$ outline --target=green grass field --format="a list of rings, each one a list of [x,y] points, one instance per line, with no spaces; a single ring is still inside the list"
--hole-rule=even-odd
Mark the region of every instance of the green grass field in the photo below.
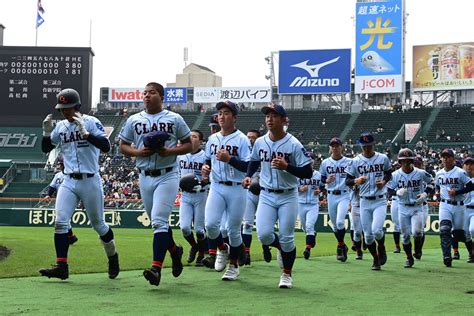
[[[438,236],[428,236],[423,257],[412,269],[402,268],[406,257],[402,254],[393,254],[391,235],[387,236],[388,260],[382,271],[375,272],[370,270],[371,262],[370,256],[367,252],[363,261],[355,261],[352,251],[346,264],[335,260],[335,243],[333,234],[319,234],[317,246],[310,260],[301,259],[305,235],[297,233],[298,257],[294,269],[293,278],[294,288],[290,290],[277,289],[280,272],[275,260],[268,264],[262,261],[259,241],[255,241],[252,247],[252,267],[242,267],[239,280],[235,282],[223,282],[220,278],[222,274],[205,268],[187,267],[179,278],[173,278],[170,269],[164,269],[160,287],[151,286],[141,275],[143,268],[150,266],[152,233],[148,230],[128,229],[116,229],[115,234],[123,271],[116,280],[108,280],[106,272],[106,259],[99,241],[92,229],[75,229],[80,241],[70,248],[70,278],[65,281],[37,277],[37,270],[54,263],[53,228],[0,227],[0,244],[12,249],[11,255],[0,263],[0,314],[85,314],[98,315],[119,313],[123,314],[194,315],[215,314],[219,315],[316,314],[341,313],[352,315],[385,314],[440,314],[472,315],[474,306],[474,265],[466,263],[467,252],[461,249],[461,260],[454,262],[453,268],[445,268],[441,259]],[[175,231],[175,239],[183,245],[183,240],[179,231]]]

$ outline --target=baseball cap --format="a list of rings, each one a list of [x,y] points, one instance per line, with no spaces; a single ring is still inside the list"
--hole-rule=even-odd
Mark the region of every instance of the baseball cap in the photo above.
[[[276,113],[277,114],[283,117],[287,117],[287,114],[285,110],[281,105],[273,103],[271,103],[267,105],[262,107],[261,112],[266,115],[270,112]]]
[[[452,149],[446,148],[444,149],[443,149],[440,155],[441,157],[446,156],[454,157],[455,155],[454,156],[454,151]]]
[[[218,113],[215,113],[211,115],[209,123],[209,126],[218,125],[219,125],[218,122],[217,117],[218,119]]]
[[[333,137],[330,141],[329,145],[332,146],[336,144],[341,145],[343,144],[341,139],[337,137]]]
[[[216,105],[216,109],[219,110],[224,107],[225,107],[229,108],[234,115],[237,115],[238,113],[238,108],[236,104],[230,101],[226,100],[227,101],[222,101],[217,103]]]
[[[468,157],[464,159],[463,164],[474,164],[474,157]]]
[[[368,132],[363,132],[365,133],[362,133],[359,139],[358,144],[362,146],[370,146],[375,144],[375,140],[372,134]]]

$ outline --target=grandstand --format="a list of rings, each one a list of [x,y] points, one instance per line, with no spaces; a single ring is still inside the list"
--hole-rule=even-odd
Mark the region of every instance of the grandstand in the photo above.
[[[457,107],[453,108],[442,108],[436,118],[426,136],[429,143],[451,142],[462,143],[470,143],[474,142],[474,113],[472,112],[470,107]],[[456,134],[459,133],[459,140],[456,142]],[[445,136],[441,136],[443,129],[445,133]]]

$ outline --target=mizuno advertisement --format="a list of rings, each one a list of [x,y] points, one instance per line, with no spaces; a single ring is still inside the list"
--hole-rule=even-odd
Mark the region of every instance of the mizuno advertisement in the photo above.
[[[292,51],[279,51],[279,81],[278,88],[280,94],[301,94],[350,93],[351,61],[351,49],[334,49],[332,50],[314,50]]]

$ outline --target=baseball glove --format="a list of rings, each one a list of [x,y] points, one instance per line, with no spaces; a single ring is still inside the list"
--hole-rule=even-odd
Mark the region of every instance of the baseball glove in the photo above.
[[[143,139],[143,143],[145,147],[152,149],[158,149],[164,146],[165,142],[165,141],[170,139],[170,137],[166,132],[160,131],[154,131],[145,135]]]
[[[190,173],[181,177],[179,185],[180,189],[185,192],[195,192],[201,190],[196,190],[200,184],[199,180],[197,178],[194,174],[195,173]]]
[[[255,195],[259,195],[261,190],[261,188],[259,184],[259,177],[254,177],[256,178],[253,178],[248,188],[249,191]]]

